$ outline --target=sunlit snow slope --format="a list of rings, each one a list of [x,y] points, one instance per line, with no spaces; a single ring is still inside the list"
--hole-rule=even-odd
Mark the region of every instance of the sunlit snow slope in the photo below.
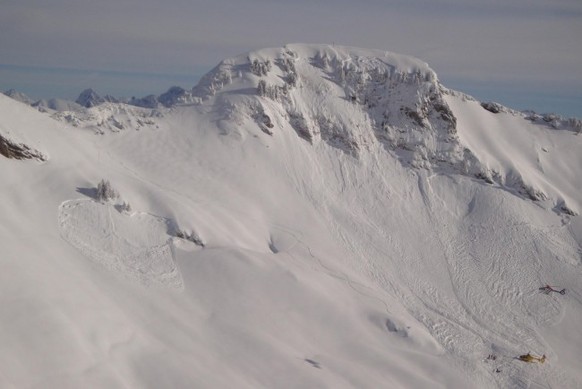
[[[1,272],[0,293],[0,387],[193,388],[576,388],[582,386],[578,357],[582,350],[579,325],[582,321],[582,195],[582,142],[577,121],[526,120],[526,115],[505,108],[494,114],[472,98],[445,88],[425,62],[396,54],[335,46],[289,45],[283,48],[262,50],[223,61],[190,92],[191,99],[169,108],[145,109],[111,102],[77,112],[43,112],[0,94],[0,152],[0,176],[1,183],[0,222]],[[120,196],[102,199],[96,186],[105,178]],[[544,364],[528,364],[515,358],[528,352],[548,357]],[[539,293],[545,283],[566,288],[566,295]],[[27,158],[14,158],[18,150],[28,151]]]

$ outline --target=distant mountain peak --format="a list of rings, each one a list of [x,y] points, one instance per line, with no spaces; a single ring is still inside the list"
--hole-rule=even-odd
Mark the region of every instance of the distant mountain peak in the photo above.
[[[95,91],[91,88],[88,88],[81,92],[81,93],[75,102],[80,105],[86,108],[91,108],[97,106],[106,102],[117,103],[119,102],[119,99],[109,95],[102,97]]]
[[[6,91],[3,94],[13,99],[29,105],[30,105],[35,101],[25,94],[14,89],[10,89]]]
[[[184,104],[192,102],[192,92],[178,86],[174,86],[170,88],[169,87],[168,91],[162,94],[158,98],[159,102],[166,107],[170,107],[179,104]]]
[[[88,88],[81,92],[79,96],[75,102],[84,107],[89,108],[96,106],[105,102],[105,99],[103,98],[92,89]]]

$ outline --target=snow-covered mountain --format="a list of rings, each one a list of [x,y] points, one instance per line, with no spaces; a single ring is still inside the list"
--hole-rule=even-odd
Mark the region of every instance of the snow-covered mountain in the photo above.
[[[30,105],[34,103],[34,102],[35,101],[25,94],[21,92],[19,92],[14,89],[10,89],[6,91],[5,90],[4,94],[9,97],[20,102]]]
[[[38,110],[0,95],[0,178],[3,182],[0,224],[3,265],[1,331],[2,387],[328,387],[332,388],[427,387],[465,388],[580,387],[582,378],[576,357],[582,349],[577,323],[582,319],[582,219],[582,144],[580,120],[518,112],[447,89],[426,63],[406,56],[370,50],[325,45],[289,45],[282,48],[266,49],[224,60],[190,91],[176,87],[141,104],[101,102],[72,110]],[[544,364],[524,363],[515,357],[529,352],[547,357]],[[546,283],[566,288],[566,295],[539,293]]]
[[[82,107],[89,108],[108,102],[117,103],[121,101],[111,96],[107,95],[104,97],[102,97],[90,87],[82,92],[77,99],[76,103],[82,106]]]
[[[173,86],[164,93],[158,96],[154,95],[150,95],[140,98],[131,98],[127,104],[145,108],[153,108],[164,107],[168,108],[176,105],[180,105],[192,103],[192,92],[177,86]]]
[[[83,111],[83,107],[77,103],[62,99],[56,98],[51,98],[49,99],[41,99],[34,102],[31,105],[36,108],[41,112],[48,112],[52,111],[61,112],[79,112]]]

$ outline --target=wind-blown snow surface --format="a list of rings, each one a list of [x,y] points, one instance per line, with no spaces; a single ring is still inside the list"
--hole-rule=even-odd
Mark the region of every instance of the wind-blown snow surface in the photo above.
[[[581,137],[574,131],[532,123],[509,109],[494,115],[466,96],[443,88],[428,65],[411,58],[366,50],[321,46],[290,45],[282,49],[269,49],[224,61],[193,90],[194,103],[155,112],[115,103],[91,108],[84,117],[50,116],[0,95],[0,134],[25,144],[50,157],[45,161],[0,159],[3,200],[0,204],[1,283],[0,387],[185,387],[474,388],[549,387],[574,388],[582,386],[578,357],[582,349],[579,325],[582,320],[582,222],[580,218],[582,181]],[[117,200],[99,202],[95,186],[105,177],[121,195]],[[514,358],[529,351],[548,356],[544,365],[522,363]],[[566,295],[540,294],[537,288],[548,283],[568,289]],[[179,231],[197,235],[204,245],[177,238]]]

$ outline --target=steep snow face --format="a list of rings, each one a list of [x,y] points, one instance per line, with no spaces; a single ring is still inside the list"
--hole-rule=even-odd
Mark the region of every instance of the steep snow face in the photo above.
[[[253,122],[263,133],[273,136],[283,127],[290,127],[304,140],[315,146],[322,142],[357,158],[380,146],[407,166],[430,171],[460,173],[481,179],[488,183],[503,186],[520,195],[539,201],[545,201],[558,212],[577,214],[582,209],[576,195],[580,188],[570,187],[566,193],[556,191],[551,184],[542,184],[537,176],[544,167],[518,164],[508,170],[493,165],[490,157],[497,158],[506,155],[520,154],[522,146],[510,141],[501,153],[485,155],[478,145],[458,133],[458,116],[466,116],[466,112],[475,112],[469,123],[463,122],[463,129],[470,128],[475,133],[502,138],[512,130],[501,131],[494,114],[516,119],[501,122],[514,128],[513,137],[520,137],[549,125],[579,134],[581,126],[579,120],[515,112],[496,103],[477,104],[471,97],[447,89],[440,84],[435,73],[425,63],[413,58],[391,53],[337,46],[309,45],[289,45],[282,48],[261,50],[224,61],[205,77],[193,91],[203,105],[212,105],[221,113],[222,127],[225,132],[237,132],[239,128]],[[527,161],[533,161],[541,148],[530,144]],[[492,134],[491,126],[496,127],[496,135]],[[507,161],[497,161],[506,167]],[[529,124],[538,123],[538,127]]]
[[[458,121],[457,129],[461,144],[472,152],[476,159],[480,170],[477,175],[492,185],[508,188],[544,207],[559,213],[574,215],[579,214],[582,209],[582,188],[576,176],[580,174],[579,168],[582,164],[580,133],[577,127],[577,119],[561,120],[555,117],[551,120],[537,120],[530,114],[523,114],[505,108],[496,113],[482,107],[478,102],[459,93],[449,92],[446,96],[446,100],[456,114]]]
[[[467,387],[467,377],[447,367],[451,360],[426,329],[396,300],[341,264],[349,255],[336,245],[310,201],[299,194],[294,180],[311,179],[310,162],[315,163],[320,156],[302,148],[297,136],[286,138],[292,148],[286,151],[280,143],[269,150],[261,139],[250,137],[242,148],[237,139],[222,136],[203,108],[182,107],[159,119],[160,126],[96,134],[53,120],[26,106],[5,98],[0,100],[1,123],[13,133],[23,133],[51,152],[51,162],[42,165],[0,158],[0,176],[3,200],[0,204],[0,244],[3,249],[0,264],[11,271],[3,273],[0,289],[3,300],[0,360],[7,361],[0,377],[1,387],[173,387],[295,387],[374,388],[389,384],[395,387]],[[123,198],[133,204],[131,212],[115,203],[97,201],[94,186],[103,177],[109,178]],[[180,238],[176,226],[189,237],[196,230],[205,241],[205,246]],[[306,156],[305,165],[292,166]],[[291,175],[284,174],[286,164]]]
[[[216,95],[216,105],[230,107],[226,115],[236,121],[254,121],[265,133],[272,135],[282,125],[291,126],[300,137],[313,144],[324,143],[357,157],[376,143],[395,153],[407,163],[417,167],[426,167],[437,161],[460,161],[463,155],[455,140],[455,118],[442,97],[442,92],[435,74],[426,64],[413,58],[384,52],[332,46],[289,45],[283,48],[263,50],[225,61],[203,79],[194,90],[194,94],[204,99]]]

